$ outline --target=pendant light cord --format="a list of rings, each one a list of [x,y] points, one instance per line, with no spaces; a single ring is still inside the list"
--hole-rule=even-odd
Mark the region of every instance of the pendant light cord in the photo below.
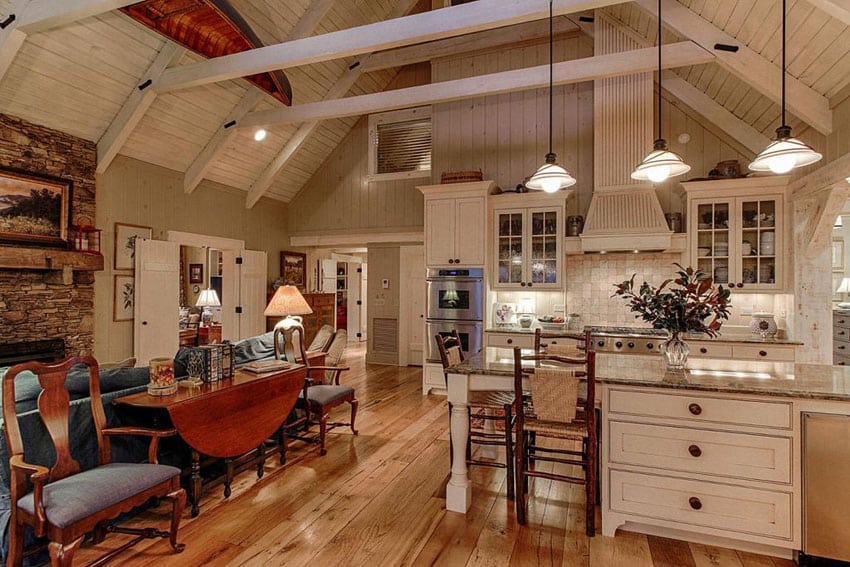
[[[549,90],[549,154],[553,154],[553,0],[550,0],[549,4]]]
[[[786,5],[786,0],[782,0],[782,66],[781,89],[781,125],[786,126],[786,22],[787,18]]]
[[[661,0],[658,0],[657,25],[658,63],[658,134],[656,139],[662,139],[662,95],[661,91],[662,85],[662,21],[662,11]]]

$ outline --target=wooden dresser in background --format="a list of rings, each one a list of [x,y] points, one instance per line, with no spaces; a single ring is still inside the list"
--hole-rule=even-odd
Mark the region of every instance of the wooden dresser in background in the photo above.
[[[850,311],[843,310],[833,311],[833,365],[846,365],[850,366]]]
[[[303,296],[312,309],[314,313],[302,316],[305,333],[305,345],[309,345],[322,325],[329,324],[335,328],[336,294],[332,293],[305,293]],[[267,331],[273,330],[275,325],[279,322],[280,317],[267,317]]]

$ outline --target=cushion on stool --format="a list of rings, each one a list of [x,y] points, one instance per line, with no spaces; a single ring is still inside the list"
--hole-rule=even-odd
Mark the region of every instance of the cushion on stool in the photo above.
[[[45,485],[43,491],[43,500],[48,523],[58,527],[66,527],[97,512],[131,497],[180,474],[180,469],[171,466],[145,463],[112,463],[88,470]],[[19,507],[29,513],[34,514],[34,502],[33,493],[29,493],[18,500]]]

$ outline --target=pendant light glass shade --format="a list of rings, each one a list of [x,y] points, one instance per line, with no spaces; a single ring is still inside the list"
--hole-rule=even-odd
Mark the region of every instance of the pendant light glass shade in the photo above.
[[[530,190],[543,191],[549,193],[554,193],[562,189],[567,188],[575,184],[576,180],[568,173],[566,169],[556,163],[556,156],[552,149],[553,145],[553,43],[553,9],[552,0],[550,0],[549,5],[550,12],[549,17],[549,144],[549,150],[545,157],[545,163],[530,177],[526,179],[523,185]]]
[[[631,174],[632,179],[644,181],[647,180],[655,183],[659,183],[664,181],[670,177],[678,176],[690,171],[691,167],[683,162],[681,156],[669,150],[665,139],[658,139],[655,142],[653,151],[648,154]]]
[[[776,131],[776,137],[763,151],[759,153],[748,167],[751,171],[771,172],[775,174],[785,174],[798,167],[809,165],[821,160],[823,156],[811,147],[800,140],[792,137],[791,127],[786,124],[786,41],[787,11],[786,0],[782,0],[782,71],[781,94],[781,124]]]
[[[662,138],[662,20],[662,9],[661,0],[658,0],[657,11],[657,28],[658,90],[657,109],[658,131],[653,150],[647,155],[630,175],[632,179],[660,183],[671,177],[679,176],[691,170],[690,166],[684,163],[682,157],[668,149],[666,140]]]
[[[562,167],[556,163],[556,155],[550,152],[546,157],[546,162],[524,183],[525,187],[531,190],[541,190],[548,193],[554,193],[562,189],[567,188],[575,184],[576,180]]]
[[[791,136],[791,128],[787,126],[782,126],[776,130],[777,136],[764,150],[757,155],[753,162],[749,164],[749,170],[771,172],[777,174],[786,174],[795,168],[812,164],[822,159],[822,155],[803,142]]]

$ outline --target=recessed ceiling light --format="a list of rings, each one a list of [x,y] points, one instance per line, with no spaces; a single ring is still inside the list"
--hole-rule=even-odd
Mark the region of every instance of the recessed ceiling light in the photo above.
[[[261,129],[256,130],[254,134],[254,140],[258,142],[262,141],[266,138],[267,134],[266,130],[261,128]]]

